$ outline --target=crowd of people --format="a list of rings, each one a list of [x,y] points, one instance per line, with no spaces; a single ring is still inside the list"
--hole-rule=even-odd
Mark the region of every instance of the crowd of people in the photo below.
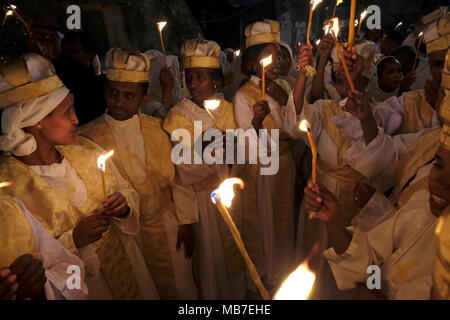
[[[179,57],[153,49],[145,52],[112,47],[101,60],[96,53],[94,44],[84,32],[59,33],[48,27],[32,28],[29,39],[37,50],[0,64],[0,104],[1,112],[0,159],[0,299],[261,299],[260,293],[229,229],[210,196],[226,178],[237,177],[244,181],[244,189],[235,189],[236,196],[229,209],[249,255],[271,298],[289,275],[303,262],[315,261],[312,271],[316,276],[310,299],[449,299],[450,255],[449,247],[450,163],[450,13],[440,8],[432,21],[420,21],[406,34],[396,30],[365,30],[351,47],[342,37],[343,62],[331,33],[325,34],[315,44],[293,45],[281,42],[279,22],[265,19],[245,27],[245,48],[223,49],[213,40],[195,39],[184,41]],[[174,150],[180,151],[180,158],[203,156],[211,145],[222,144],[219,149],[235,155],[239,150],[230,150],[225,131],[235,131],[237,141],[244,132],[245,161],[183,162],[174,160]],[[278,171],[263,174],[269,165],[260,159],[253,161],[249,145],[256,141],[260,150],[277,156]],[[366,285],[368,267],[375,265],[381,269],[381,285],[373,290]],[[112,149],[114,153],[100,173],[97,159]],[[212,141],[207,130],[216,128],[223,134]],[[217,108],[206,109],[207,100],[217,100]],[[264,67],[260,61],[271,55],[273,62]],[[306,133],[299,128],[305,119],[310,124]],[[426,51],[417,52],[418,42],[423,43]],[[317,151],[317,166],[311,163]],[[179,140],[181,129],[188,135]]]

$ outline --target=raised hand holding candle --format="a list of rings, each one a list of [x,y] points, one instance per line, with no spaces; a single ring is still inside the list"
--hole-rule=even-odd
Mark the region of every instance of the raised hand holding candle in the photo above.
[[[214,100],[205,100],[204,103],[205,110],[207,111],[213,122],[215,127],[217,128],[217,124],[215,119],[211,112],[211,110],[214,110],[218,108],[220,104],[220,100],[216,100],[212,99]]]
[[[310,45],[310,31],[312,22],[312,18],[313,12],[318,4],[322,2],[322,0],[311,0],[310,5],[310,12],[308,25],[307,34],[307,44]]]
[[[104,200],[107,200],[106,186],[105,183],[104,173],[106,170],[106,160],[111,157],[114,153],[114,150],[112,150],[107,153],[99,156],[97,159],[97,165],[99,169],[101,175],[103,192],[103,196]]]
[[[419,42],[416,50],[416,54],[412,70],[412,72],[414,72],[416,68],[417,62],[419,55],[422,41],[423,37],[423,33],[422,31],[419,35]]]
[[[164,60],[165,65],[167,66],[167,60],[165,52],[165,48],[162,33],[162,31],[167,24],[166,20],[161,22],[158,22],[157,25],[159,31],[161,43],[162,48],[163,52]]]
[[[270,300],[270,296],[263,284],[253,263],[247,252],[240,234],[227,208],[231,206],[233,198],[235,196],[233,188],[235,184],[239,185],[241,189],[245,186],[242,180],[238,178],[230,178],[224,180],[218,189],[214,190],[211,194],[211,200],[216,206],[222,217],[225,221],[241,254],[249,270],[251,277],[264,300]]]
[[[262,100],[264,100],[266,99],[265,90],[265,67],[272,63],[272,55],[269,55],[269,56],[261,60],[260,62],[262,66]]]

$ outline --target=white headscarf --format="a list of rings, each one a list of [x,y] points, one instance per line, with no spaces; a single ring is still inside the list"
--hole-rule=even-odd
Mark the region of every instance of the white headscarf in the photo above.
[[[1,121],[2,127],[2,133],[0,136],[0,149],[6,152],[10,152],[17,156],[25,156],[34,152],[37,148],[37,144],[33,135],[24,132],[22,129],[27,127],[34,126],[56,108],[69,93],[69,90],[65,87],[61,87],[43,96],[39,97],[34,100],[9,106],[3,110]],[[27,54],[24,57],[30,76],[32,82],[41,80],[49,77],[55,75],[55,70],[49,61],[40,55],[34,54]],[[0,93],[13,89],[15,89],[0,76]]]

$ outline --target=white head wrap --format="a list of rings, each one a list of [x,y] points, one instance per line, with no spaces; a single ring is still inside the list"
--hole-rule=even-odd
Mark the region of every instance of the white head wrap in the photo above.
[[[36,141],[33,135],[26,133],[21,129],[28,127],[34,126],[56,108],[69,93],[69,91],[59,80],[59,84],[45,88],[46,93],[33,99],[22,102],[13,103],[4,109],[1,117],[2,133],[0,136],[0,149],[6,152],[10,152],[17,156],[25,156],[30,154],[36,150],[37,146]],[[30,77],[31,83],[37,82],[44,79],[57,76],[56,75],[53,65],[45,58],[37,54],[27,54],[22,57],[25,62]],[[16,88],[5,80],[8,75],[0,74],[0,95],[11,91]]]

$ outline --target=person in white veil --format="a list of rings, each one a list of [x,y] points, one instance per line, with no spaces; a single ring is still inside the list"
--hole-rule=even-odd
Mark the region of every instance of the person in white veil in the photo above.
[[[298,77],[298,73],[296,69],[296,64],[292,49],[288,43],[282,42],[281,41],[280,46],[281,51],[280,58],[281,69],[279,78],[288,82],[292,89],[294,87]]]
[[[145,53],[151,58],[151,67],[149,73],[149,79],[148,98],[141,107],[141,112],[145,114],[164,119],[170,108],[183,98],[179,65],[177,56],[171,55],[166,56],[167,61],[167,65],[166,67],[163,55],[159,51],[153,50],[149,50]]]

